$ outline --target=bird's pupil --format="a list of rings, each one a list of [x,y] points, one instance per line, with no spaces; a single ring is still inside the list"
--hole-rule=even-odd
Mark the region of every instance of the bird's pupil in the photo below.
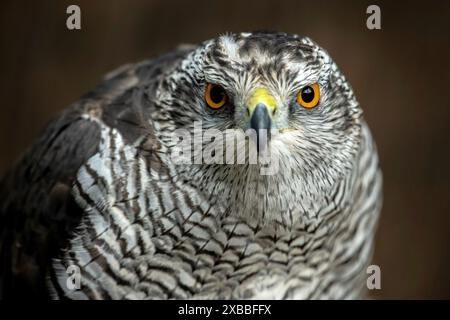
[[[307,103],[311,102],[314,98],[314,92],[313,90],[309,85],[302,90],[301,96],[303,101]]]
[[[220,103],[223,99],[224,93],[221,87],[217,86],[215,86],[211,88],[210,95],[211,100],[215,103]]]

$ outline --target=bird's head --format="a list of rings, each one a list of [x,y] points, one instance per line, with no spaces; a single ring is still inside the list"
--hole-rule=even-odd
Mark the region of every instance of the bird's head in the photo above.
[[[248,33],[228,34],[205,42],[188,54],[171,72],[164,81],[160,91],[161,101],[168,108],[173,127],[178,133],[175,142],[184,140],[183,148],[189,145],[192,152],[184,152],[183,171],[207,193],[213,194],[226,201],[233,210],[253,212],[252,216],[265,216],[267,221],[276,221],[285,224],[304,214],[314,215],[332,188],[353,167],[360,140],[361,109],[355,99],[351,88],[326,51],[309,39],[282,33]],[[270,155],[270,161],[276,161],[275,170],[265,174],[261,172],[261,163],[251,164],[252,152],[258,155],[265,153]],[[244,136],[245,143],[235,142]]]

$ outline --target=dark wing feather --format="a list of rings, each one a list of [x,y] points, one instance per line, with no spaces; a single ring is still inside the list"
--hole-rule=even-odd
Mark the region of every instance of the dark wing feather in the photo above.
[[[0,182],[0,298],[47,296],[45,278],[51,260],[65,245],[71,233],[81,220],[83,213],[73,200],[71,193],[72,182],[78,170],[97,150],[100,137],[98,124],[88,118],[97,118],[107,125],[115,127],[124,135],[125,139],[133,140],[144,133],[152,133],[152,129],[146,120],[148,110],[151,106],[151,100],[139,101],[142,92],[151,93],[155,88],[161,75],[192,48],[175,51],[160,58],[135,65],[128,65],[107,76],[105,81],[66,111],[46,128],[40,137],[13,169],[6,174]]]
[[[23,296],[34,296],[40,294],[44,289],[44,276],[49,258],[62,243],[70,229],[77,225],[81,217],[81,213],[74,204],[70,195],[71,182],[79,166],[95,153],[99,138],[99,130],[94,123],[81,118],[80,110],[76,109],[66,113],[47,128],[41,137],[12,171],[3,178],[0,187],[0,297]]]

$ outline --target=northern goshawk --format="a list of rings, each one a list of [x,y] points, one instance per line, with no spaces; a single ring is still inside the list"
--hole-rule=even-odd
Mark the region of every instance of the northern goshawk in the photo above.
[[[51,123],[15,167],[4,176],[0,186],[0,297],[47,295],[52,298],[97,299],[192,298],[255,298],[260,299],[363,298],[367,278],[366,269],[371,260],[374,235],[381,204],[382,181],[375,146],[359,105],[349,84],[325,50],[308,38],[281,33],[255,32],[226,34],[195,46],[185,46],[152,60],[125,66],[108,75],[100,85],[76,102]]]

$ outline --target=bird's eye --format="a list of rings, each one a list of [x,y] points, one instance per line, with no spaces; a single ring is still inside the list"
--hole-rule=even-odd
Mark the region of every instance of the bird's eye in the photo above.
[[[227,95],[224,89],[219,85],[212,84],[208,84],[205,91],[205,100],[208,106],[213,109],[218,109],[224,106],[227,100]]]
[[[300,90],[300,91],[297,95],[297,101],[302,107],[310,109],[310,108],[314,108],[318,104],[320,97],[319,85],[316,83],[309,86],[306,86]]]

